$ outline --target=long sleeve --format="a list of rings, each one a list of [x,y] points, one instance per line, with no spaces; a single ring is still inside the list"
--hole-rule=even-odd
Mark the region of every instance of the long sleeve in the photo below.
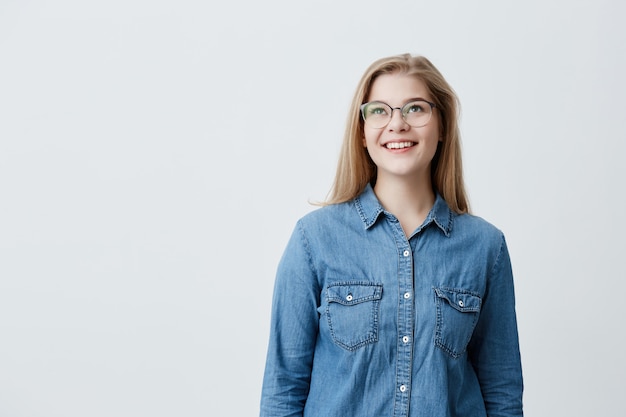
[[[486,290],[479,319],[469,347],[470,359],[478,377],[486,408],[488,417],[519,417],[523,416],[522,403],[523,384],[515,308],[515,301],[512,271],[508,250],[503,236],[500,251],[488,277]]]
[[[261,398],[260,417],[273,417],[302,416],[308,394],[319,319],[318,308],[320,291],[304,232],[299,221],[291,237],[278,267],[274,290],[269,344]]]

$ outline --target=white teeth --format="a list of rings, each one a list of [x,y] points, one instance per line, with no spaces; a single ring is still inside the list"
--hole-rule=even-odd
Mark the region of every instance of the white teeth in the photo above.
[[[385,147],[389,149],[401,149],[413,146],[414,142],[407,141],[405,142],[391,142],[386,144]]]

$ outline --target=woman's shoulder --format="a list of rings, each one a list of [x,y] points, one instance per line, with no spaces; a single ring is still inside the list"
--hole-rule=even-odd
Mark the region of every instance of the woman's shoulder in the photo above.
[[[298,221],[299,224],[307,225],[308,226],[318,224],[325,224],[343,220],[347,217],[353,216],[356,210],[355,211],[354,200],[343,203],[331,204],[317,207],[301,217]]]
[[[455,232],[463,236],[467,236],[476,239],[480,239],[484,241],[491,241],[499,245],[504,238],[504,233],[496,226],[482,217],[474,214],[465,213],[463,214],[457,214],[454,219],[453,228],[453,233]]]
[[[502,259],[502,254],[508,252],[506,240],[503,231],[493,224],[478,215],[470,214],[460,214],[455,218],[451,234],[452,239],[469,254],[474,259],[485,259],[490,264],[494,266],[498,259]]]

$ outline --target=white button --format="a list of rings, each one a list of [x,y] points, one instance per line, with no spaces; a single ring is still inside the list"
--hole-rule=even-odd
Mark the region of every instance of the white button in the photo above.
[[[459,300],[458,303],[458,304],[460,307],[464,307],[464,303],[463,300]]]
[[[404,385],[401,385],[399,389],[400,389],[401,392],[405,392],[407,389],[408,388]]]
[[[408,343],[409,342],[409,338],[408,336],[404,336],[402,339],[402,340],[404,343]]]
[[[347,302],[348,301],[352,301],[353,299],[353,298],[352,294],[348,294],[346,297]]]
[[[404,292],[404,297],[405,299],[409,299],[411,297],[411,293],[410,292],[406,292],[405,294]]]
[[[403,253],[404,256],[407,257],[411,254],[410,253],[408,250],[405,250]]]

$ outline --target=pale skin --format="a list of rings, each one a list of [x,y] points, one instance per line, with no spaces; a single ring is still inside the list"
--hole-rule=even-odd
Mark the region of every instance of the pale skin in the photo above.
[[[363,143],[377,167],[377,178],[374,191],[384,208],[398,218],[406,236],[409,237],[423,222],[434,204],[435,199],[431,179],[431,163],[437,149],[438,142],[442,140],[439,129],[439,115],[437,109],[433,109],[432,117],[426,126],[415,128],[405,122],[399,110],[394,110],[389,124],[381,129],[370,128],[365,123]],[[420,98],[433,102],[432,97],[421,80],[405,74],[398,73],[381,75],[373,83],[367,101],[382,101],[393,107],[401,107],[410,100]],[[396,143],[406,147],[390,149],[385,145]]]

